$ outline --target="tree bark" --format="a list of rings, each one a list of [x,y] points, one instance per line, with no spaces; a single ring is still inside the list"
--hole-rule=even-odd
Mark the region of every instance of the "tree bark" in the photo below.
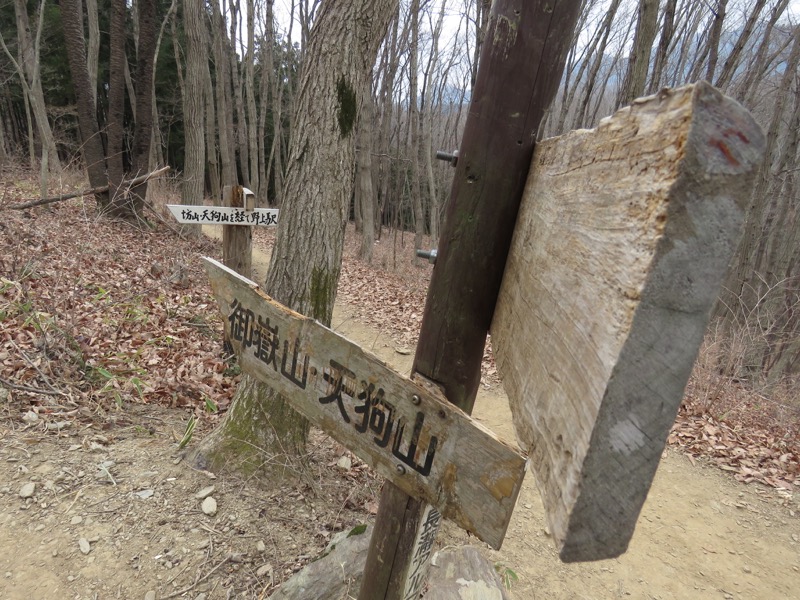
[[[138,37],[135,99],[131,99],[136,107],[136,120],[131,151],[131,175],[136,176],[148,171],[153,128],[154,63],[158,39],[156,0],[137,0]],[[147,181],[129,190],[129,207],[133,215],[141,216],[147,191]]]
[[[410,136],[410,146],[408,154],[410,158],[411,198],[414,216],[414,250],[421,249],[423,237],[425,233],[426,217],[422,197],[420,179],[420,117],[418,101],[418,83],[419,29],[420,0],[411,0],[410,10],[411,32],[409,67],[409,102]],[[414,263],[417,267],[422,265],[422,260],[414,254]]]
[[[96,106],[97,96],[98,68],[99,62],[100,40],[99,21],[97,0],[86,0],[86,8],[88,28],[87,68],[91,87],[91,93],[93,100]]]
[[[91,187],[99,188],[107,184],[106,173],[105,155],[96,116],[94,98],[91,92],[91,80],[88,73],[84,37],[81,5],[79,0],[61,0],[60,4],[63,29],[69,66],[77,101],[79,127],[82,145],[84,164],[87,170]],[[101,206],[108,202],[108,194],[98,194],[96,198]]]
[[[204,70],[207,66],[207,34],[205,26],[205,14],[203,5],[193,0],[184,0],[183,5],[184,26],[186,35],[186,62],[185,91],[183,99],[185,148],[185,157],[182,199],[183,205],[202,205],[204,194],[205,154],[204,91]]]
[[[673,40],[675,13],[677,0],[667,0],[663,14],[663,20],[659,45],[657,50],[652,73],[648,90],[648,94],[653,94],[661,88],[662,84],[662,76],[667,60],[670,46]]]
[[[636,30],[624,82],[617,100],[617,107],[630,104],[636,98],[643,95],[647,79],[650,53],[656,32],[659,0],[640,0]]]
[[[35,41],[31,33],[25,0],[15,0],[14,4],[21,65],[16,65],[20,72],[20,77],[25,79],[25,90],[32,109],[42,145],[43,159],[47,161],[50,171],[57,174],[61,172],[61,165],[51,128],[49,123],[39,69],[39,50],[44,14],[44,0],[40,4],[39,8],[37,29]]]
[[[113,217],[122,217],[126,215],[126,192],[120,186],[124,176],[123,161],[123,149],[125,85],[124,78],[126,60],[125,51],[125,42],[126,0],[111,0],[109,76],[108,90],[107,155],[107,166],[109,189],[111,201],[107,209]]]
[[[357,111],[366,76],[373,63],[397,0],[361,0],[349,2],[325,3],[320,6],[309,41],[296,102],[286,177],[286,196],[264,291],[285,305],[326,325],[330,324],[340,271],[347,211],[353,191]],[[247,471],[280,472],[285,460],[270,460],[277,455],[293,460],[304,450],[308,422],[292,411],[277,393],[245,377],[223,422],[193,453],[194,459],[212,470],[235,466]]]
[[[231,139],[234,135],[230,78],[230,64],[226,51],[228,43],[224,20],[217,0],[212,0],[211,4],[213,12],[212,26],[213,36],[213,51],[215,70],[215,85],[216,107],[218,126],[218,138],[223,185],[237,185],[235,153],[231,144]]]
[[[375,233],[372,152],[372,134],[375,123],[370,81],[367,77],[366,88],[362,95],[362,108],[358,121],[358,149],[356,159],[356,209],[361,218],[361,242],[359,254],[360,258],[366,262],[371,264]]]

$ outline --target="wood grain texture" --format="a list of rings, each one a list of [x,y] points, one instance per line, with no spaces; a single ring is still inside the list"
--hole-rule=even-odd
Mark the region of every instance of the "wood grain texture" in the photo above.
[[[247,278],[251,277],[252,267],[252,227],[241,225],[225,225],[223,229],[223,261],[225,265]],[[234,186],[226,185],[223,189],[223,205],[227,207],[244,208],[244,195],[242,186]]]
[[[244,371],[274,388],[298,411],[407,493],[436,507],[442,515],[496,548],[500,547],[525,473],[525,458],[455,406],[429,390],[394,371],[376,357],[317,322],[292,311],[271,299],[254,284],[211,258],[204,261],[225,322],[226,333]]]
[[[562,561],[581,561],[615,557],[626,550],[674,419],[725,270],[737,245],[754,174],[763,154],[763,133],[742,106],[702,83],[638,100],[594,129],[578,131],[540,143],[534,156],[493,323],[492,336],[499,370],[511,402],[516,433],[531,462]]]

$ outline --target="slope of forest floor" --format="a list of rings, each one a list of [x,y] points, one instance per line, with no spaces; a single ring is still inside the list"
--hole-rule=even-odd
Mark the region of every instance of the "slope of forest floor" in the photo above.
[[[219,258],[220,246],[212,241],[178,236],[176,226],[165,219],[150,231],[96,217],[92,201],[71,201],[28,211],[3,211],[0,240],[0,545],[6,552],[0,570],[0,598],[142,598],[150,591],[158,598],[263,598],[321,551],[334,534],[369,520],[376,511],[380,481],[354,455],[316,431],[309,445],[308,469],[287,487],[194,471],[181,462],[178,445],[192,416],[197,423],[190,445],[217,423],[238,384],[238,368],[221,350],[222,323],[198,258],[204,254]],[[669,441],[680,453],[667,451],[629,552],[619,560],[580,566],[557,563],[532,481],[526,481],[504,550],[488,553],[501,571],[518,576],[511,593],[517,598],[623,597],[690,598],[700,590],[715,590],[720,598],[789,598],[800,569],[800,526],[794,488],[800,481],[800,408],[751,393],[741,383],[717,381],[711,368],[697,370]],[[403,371],[408,370],[420,322],[431,266],[411,264],[413,236],[384,230],[371,266],[356,259],[356,236],[349,227],[334,327]],[[495,408],[505,401],[488,348],[476,417],[509,440],[513,435],[508,414]],[[21,174],[6,176],[0,189],[0,208],[34,195],[36,187]],[[447,527],[441,543],[475,543],[453,527]],[[275,231],[257,229],[255,247],[269,251]],[[209,494],[218,502],[216,514],[205,514],[201,504]],[[266,267],[263,259],[255,261],[258,280]],[[674,573],[693,573],[676,583]]]

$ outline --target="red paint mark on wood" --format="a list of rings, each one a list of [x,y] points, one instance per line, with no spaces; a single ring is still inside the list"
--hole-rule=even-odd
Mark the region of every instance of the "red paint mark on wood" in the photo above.
[[[735,166],[740,166],[740,162],[734,157],[727,145],[724,141],[714,138],[710,140],[710,143],[718,148],[728,161],[730,163]]]

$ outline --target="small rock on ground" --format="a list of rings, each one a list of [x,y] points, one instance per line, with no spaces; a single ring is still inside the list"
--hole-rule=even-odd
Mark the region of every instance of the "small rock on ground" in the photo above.
[[[91,546],[89,542],[86,538],[80,538],[78,543],[79,545],[80,550],[84,555],[88,554],[91,550]]]
[[[212,494],[215,490],[215,486],[211,485],[203,488],[195,494],[195,498],[199,500],[203,500]]]
[[[209,516],[214,516],[217,512],[217,502],[213,497],[209,496],[202,502],[201,509],[203,513]]]
[[[21,488],[19,492],[19,496],[24,499],[30,498],[34,497],[36,485],[33,481],[28,483],[24,484]]]

